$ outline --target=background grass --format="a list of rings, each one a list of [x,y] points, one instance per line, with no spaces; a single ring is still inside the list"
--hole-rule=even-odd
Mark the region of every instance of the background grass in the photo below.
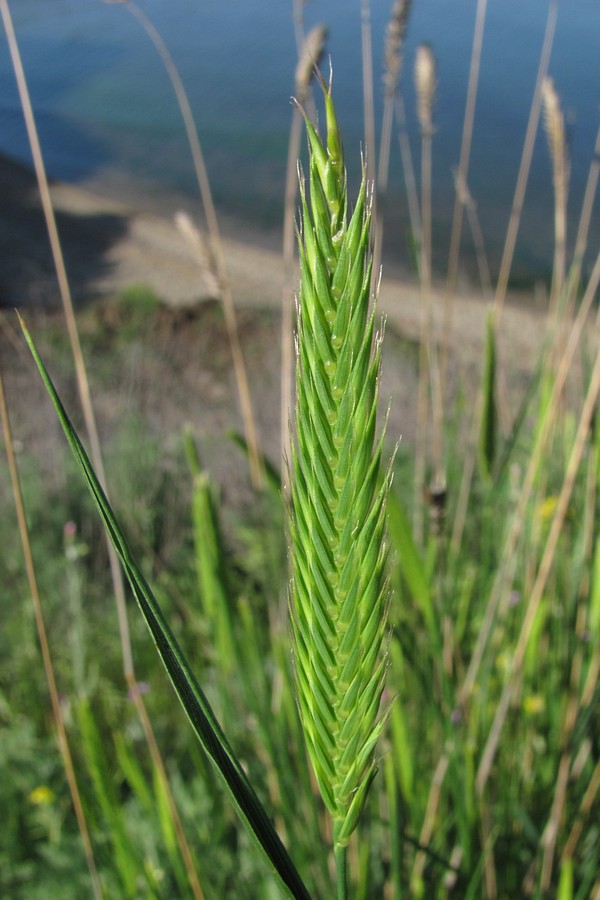
[[[459,402],[448,423],[448,500],[441,535],[431,533],[422,548],[413,543],[409,521],[414,461],[409,447],[400,445],[390,511],[392,601],[389,693],[396,697],[360,839],[351,846],[351,868],[358,895],[485,896],[485,866],[495,874],[498,897],[519,895],[530,878],[536,896],[562,756],[569,759],[568,791],[558,826],[557,846],[562,851],[579,819],[584,829],[573,853],[574,896],[589,897],[597,868],[600,834],[596,824],[597,794],[586,809],[586,793],[595,782],[598,642],[597,525],[598,429],[592,422],[550,576],[540,604],[490,777],[481,796],[475,786],[477,768],[505,682],[561,487],[577,421],[575,405],[562,404],[519,525],[522,532],[510,560],[505,559],[506,535],[512,529],[548,388],[538,376],[513,432],[501,439],[491,466],[475,468],[461,543],[453,548],[450,537],[466,460],[458,437],[472,408]],[[130,417],[114,432],[105,448],[118,515],[176,635],[315,897],[328,895],[327,827],[308,772],[292,686],[285,599],[287,565],[281,503],[273,490],[236,509],[224,507],[215,484],[196,462],[190,470],[183,432],[169,451],[150,438],[141,418]],[[100,526],[66,453],[59,467],[64,473],[55,485],[43,480],[26,452],[19,455],[27,509],[55,667],[102,880],[111,896],[186,896],[185,880],[139,723],[122,684],[118,638]],[[55,881],[77,894],[85,880],[85,866],[53,731],[14,523],[3,517],[0,578],[13,602],[5,607],[0,668],[4,808],[10,811],[1,838],[0,879],[7,896],[35,896]],[[157,665],[143,625],[134,615],[131,621],[136,668],[147,681],[142,687],[207,896],[277,896],[252,848],[238,827]],[[510,562],[473,690],[464,699],[461,689],[497,577]],[[548,895],[558,886],[564,865],[558,857],[553,866]],[[203,548],[214,546],[211,584]],[[101,328],[85,340],[103,342]],[[126,352],[130,343],[124,331],[118,338]],[[438,796],[431,786],[444,773]],[[431,836],[423,830],[431,816]]]

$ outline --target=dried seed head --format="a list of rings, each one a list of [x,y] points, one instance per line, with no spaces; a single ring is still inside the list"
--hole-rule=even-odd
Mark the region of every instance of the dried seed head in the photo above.
[[[430,46],[426,44],[422,44],[417,48],[414,73],[417,96],[417,112],[420,126],[423,136],[430,136],[433,132],[433,107],[436,85],[436,62],[434,54]]]
[[[544,81],[542,87],[542,94],[544,117],[544,125],[547,135],[552,163],[554,184],[557,195],[563,196],[566,192],[569,165],[566,144],[564,118],[559,99],[552,79],[547,77]]]
[[[385,70],[383,79],[387,93],[393,93],[400,77],[402,62],[402,52],[407,25],[411,7],[411,0],[395,0],[391,12],[386,32],[384,52]]]
[[[295,74],[295,88],[297,97],[301,102],[305,97],[312,78],[323,54],[328,31],[325,25],[319,24],[310,29],[305,38]]]

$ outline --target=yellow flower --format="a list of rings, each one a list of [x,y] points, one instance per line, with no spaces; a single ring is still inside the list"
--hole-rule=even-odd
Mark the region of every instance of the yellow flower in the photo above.
[[[54,800],[54,793],[50,788],[44,785],[41,785],[32,790],[29,796],[29,800],[33,805],[40,806],[46,806],[51,804]]]
[[[525,714],[531,716],[539,714],[545,710],[545,699],[539,694],[533,694],[535,695],[530,695],[524,698],[523,703],[523,707]]]
[[[537,513],[538,516],[541,521],[545,522],[551,519],[557,507],[558,499],[555,495],[550,495],[538,506]]]

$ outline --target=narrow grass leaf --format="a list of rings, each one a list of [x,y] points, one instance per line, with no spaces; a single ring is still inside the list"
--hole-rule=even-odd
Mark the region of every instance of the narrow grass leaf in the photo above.
[[[134,595],[155,642],[157,649],[181,703],[205,751],[215,766],[226,790],[242,821],[290,896],[297,898],[308,898],[309,894],[252,786],[231,748],[203,692],[173,635],[153,594],[132,554],[80,440],[69,418],[31,337],[21,319],[24,335],[74,455],[82,468],[84,477],[107,532],[120,559]]]
[[[387,533],[397,554],[397,563],[404,578],[411,594],[417,603],[422,613],[429,633],[434,633],[436,628],[428,574],[424,563],[417,549],[412,532],[412,528],[403,506],[397,494],[392,488],[389,493],[387,500]]]

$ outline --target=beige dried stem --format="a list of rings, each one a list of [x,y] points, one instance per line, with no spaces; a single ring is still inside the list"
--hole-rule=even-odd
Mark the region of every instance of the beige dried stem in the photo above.
[[[420,255],[420,250],[422,242],[422,230],[417,185],[411,147],[406,122],[406,114],[404,100],[400,89],[396,95],[394,103],[394,111],[398,129],[398,140],[406,192],[412,241],[417,253],[417,259]]]
[[[287,492],[285,481],[286,462],[289,458],[290,442],[289,417],[292,401],[294,353],[293,348],[293,303],[295,268],[294,212],[297,196],[297,161],[300,155],[300,147],[303,118],[298,108],[294,103],[293,108],[287,159],[283,235],[283,267],[284,273],[282,289],[281,380],[281,445],[282,457],[281,472],[283,489]],[[302,106],[306,106],[311,92],[311,82],[323,56],[328,32],[325,24],[318,24],[308,32],[302,43],[295,72],[295,97]]]
[[[595,145],[587,179],[576,238],[573,256],[573,260],[569,273],[569,282],[567,290],[567,303],[568,309],[574,304],[580,284],[583,261],[587,246],[591,218],[600,172],[600,128],[597,133]]]
[[[487,0],[478,0],[471,56],[470,68],[458,170],[456,177],[456,191],[453,215],[446,287],[447,293],[451,296],[456,289],[462,227],[463,213],[467,205],[469,194],[467,184],[478,86],[483,37],[487,7]]]
[[[553,42],[557,18],[558,0],[550,0],[547,21],[538,70],[518,175],[497,283],[494,304],[494,314],[497,325],[500,319],[507,291],[521,215],[541,109],[542,97],[542,86],[547,73]]]
[[[49,693],[59,749],[62,757],[70,793],[81,837],[92,886],[93,896],[98,900],[102,900],[104,895],[94,856],[93,848],[79,790],[64,721],[47,634],[31,546],[20,481],[14,450],[10,420],[5,395],[2,374],[0,370],[0,417],[2,424],[10,477],[12,486],[21,543],[25,561],[25,566],[33,603],[36,626]]]
[[[466,674],[457,694],[457,704],[459,708],[468,709],[471,694],[475,687],[495,621],[500,600],[509,591],[520,537],[526,520],[525,511],[529,502],[553,426],[558,408],[558,400],[563,390],[585,330],[600,281],[600,254],[598,254],[556,375],[548,405],[548,412],[534,451],[530,459],[520,492],[517,506],[502,554],[502,562],[495,576]],[[428,808],[434,799],[431,815],[435,815],[439,798],[439,785],[434,777],[430,788]],[[437,771],[448,760],[448,752],[445,747],[439,759]],[[585,689],[582,701],[584,705],[591,702],[592,689],[586,697]],[[492,759],[496,749],[490,747]]]
[[[549,147],[552,166],[554,194],[554,219],[555,243],[550,308],[556,317],[561,318],[564,312],[564,287],[566,263],[566,223],[569,164],[566,143],[564,118],[559,98],[551,78],[545,77],[542,86],[543,120]]]
[[[475,252],[480,282],[484,297],[488,299],[492,297],[492,290],[490,270],[486,254],[483,233],[477,212],[477,206],[465,182],[459,182],[459,174],[457,170],[453,175],[455,179],[457,193],[461,195],[460,202],[466,212]],[[451,328],[451,318],[447,331],[444,325],[444,334],[449,335]]]
[[[569,461],[535,582],[528,601],[527,607],[504,687],[478,768],[475,782],[477,793],[481,797],[491,771],[501,733],[522,668],[525,655],[535,619],[552,567],[559,539],[562,532],[577,474],[584,452],[588,444],[591,421],[596,411],[600,387],[600,349],[598,349],[587,392],[580,416],[578,426]]]
[[[225,320],[235,373],[245,437],[248,449],[251,479],[255,489],[263,485],[263,466],[247,375],[240,339],[230,280],[210,184],[194,118],[186,91],[176,66],[159,32],[141,9],[132,0],[118,0],[139,22],[159,54],[172,85],[181,112],[206,217],[212,256],[214,260],[220,287]]]
[[[365,155],[366,175],[369,182],[375,184],[376,145],[375,134],[374,99],[371,16],[371,9],[370,0],[361,0],[361,36],[362,58],[363,88],[363,101],[365,136]],[[376,221],[376,197],[373,197],[373,211],[374,221]]]
[[[0,7],[28,136],[64,312],[66,324],[74,361],[77,384],[94,468],[102,485],[106,490],[106,478],[87,372],[83,357],[71,294],[34,115],[26,79],[7,0],[0,0]],[[122,570],[112,545],[107,537],[107,546],[117,612],[124,677],[141,723],[155,769],[162,783],[193,894],[199,900],[203,895],[192,857],[174,801],[163,761],[147,714],[134,669]]]
[[[485,254],[481,252],[483,243],[477,220],[473,215],[472,203],[468,188],[468,173],[473,132],[484,28],[487,8],[487,0],[478,0],[471,56],[469,78],[458,169],[455,180],[456,189],[452,223],[445,294],[440,365],[442,385],[445,381],[448,354],[452,329],[453,302],[456,289],[462,230],[463,215],[465,208],[470,219],[477,250],[477,254],[482,280],[486,278],[485,269],[483,271],[481,259],[485,260]]]
[[[394,113],[394,103],[402,70],[404,42],[412,0],[394,0],[386,31],[384,50],[384,72],[383,76],[384,94],[384,104],[377,178],[377,193],[380,201],[387,193],[392,130]],[[379,201],[377,205],[373,269],[377,274],[379,270],[383,237],[383,224],[382,205]]]
[[[432,330],[432,320],[431,225],[432,221],[431,162],[433,127],[433,109],[436,85],[436,62],[431,46],[422,43],[417,49],[414,74],[417,98],[417,112],[421,133],[421,212],[422,234],[420,262],[421,308],[420,364],[418,398],[415,473],[415,515],[414,528],[416,540],[423,541],[422,495],[424,491],[427,466],[427,436],[429,417],[429,396],[431,391],[433,426],[432,462],[434,471],[432,489],[435,493],[445,491],[445,474],[443,469],[442,428],[442,400],[436,349],[434,345]]]
[[[215,271],[214,261],[204,238],[201,232],[187,212],[180,210],[175,213],[174,220],[176,227],[194,253],[203,273],[204,285],[211,297],[222,300],[221,286]]]
[[[585,639],[588,616],[586,597],[579,603],[575,627],[576,648],[572,658],[568,700],[564,711],[560,739],[562,751],[550,815],[541,838],[541,845],[544,849],[540,880],[541,889],[543,893],[548,894],[553,871],[557,844],[568,796],[569,779],[573,772],[580,749],[577,741],[572,739],[577,719],[582,707],[580,692],[584,667],[584,656],[583,649],[586,643]],[[597,457],[591,447],[588,456],[588,480],[593,496],[592,518],[595,511],[595,500],[597,473]],[[593,534],[586,528],[589,538],[587,542],[590,552],[593,545]],[[589,465],[590,457],[593,465]]]

